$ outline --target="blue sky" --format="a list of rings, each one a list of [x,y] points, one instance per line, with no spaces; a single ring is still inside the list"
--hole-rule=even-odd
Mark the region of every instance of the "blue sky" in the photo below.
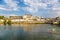
[[[34,16],[47,17],[55,17],[60,16],[60,0],[0,0],[0,15],[8,16],[12,16],[10,15],[15,16],[20,16],[18,15],[23,16],[25,14],[32,14]]]

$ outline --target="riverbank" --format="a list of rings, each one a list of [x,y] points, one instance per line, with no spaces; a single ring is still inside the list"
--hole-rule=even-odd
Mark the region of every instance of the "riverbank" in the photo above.
[[[11,22],[11,24],[45,24],[45,22],[33,21],[22,21],[18,22]]]
[[[3,21],[5,22],[0,22],[0,24],[5,24],[3,25],[10,24],[8,25],[13,24],[50,24],[55,25],[59,25],[59,23],[48,23],[37,21],[32,21],[34,22],[30,21],[25,21],[15,22],[7,21]]]
[[[46,18],[35,16],[34,16],[30,14],[26,14],[22,16],[10,16],[8,17],[0,16],[0,24],[50,24],[57,25],[55,24],[59,25],[60,23],[60,17],[50,18]]]

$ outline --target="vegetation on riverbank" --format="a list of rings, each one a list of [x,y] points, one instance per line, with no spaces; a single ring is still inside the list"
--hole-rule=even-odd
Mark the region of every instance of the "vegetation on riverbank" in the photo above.
[[[52,18],[43,18],[35,16],[29,15],[31,14],[27,14],[23,16],[10,16],[9,18],[3,17],[5,16],[0,16],[0,24],[55,24],[59,25],[60,23],[60,17]]]

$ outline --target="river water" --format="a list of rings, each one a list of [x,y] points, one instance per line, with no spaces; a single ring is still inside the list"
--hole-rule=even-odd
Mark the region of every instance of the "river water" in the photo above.
[[[19,24],[21,25],[17,24],[14,24],[10,25],[0,25],[0,40],[60,40],[60,26],[56,25],[46,24]]]

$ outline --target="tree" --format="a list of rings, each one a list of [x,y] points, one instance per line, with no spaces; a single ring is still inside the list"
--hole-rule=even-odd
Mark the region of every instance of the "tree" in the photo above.
[[[4,17],[5,16],[0,16],[0,19],[3,19]]]
[[[11,25],[11,20],[8,20],[7,24],[10,25]]]

